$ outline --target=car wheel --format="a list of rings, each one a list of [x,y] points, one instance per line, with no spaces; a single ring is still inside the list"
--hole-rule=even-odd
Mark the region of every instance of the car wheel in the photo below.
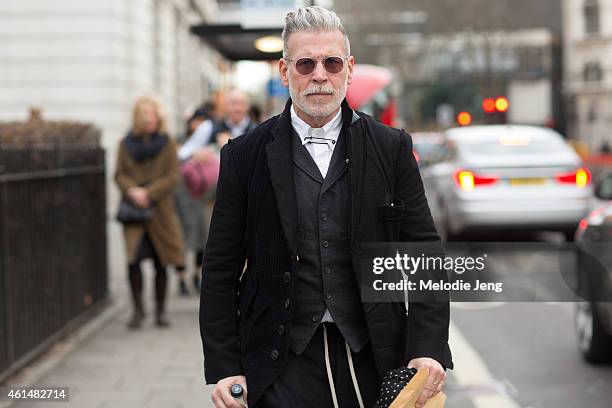
[[[612,336],[606,333],[601,323],[597,309],[592,302],[581,302],[576,304],[575,317],[575,329],[579,347],[585,359],[591,363],[612,362],[612,349],[610,346],[612,343]]]
[[[574,242],[576,231],[575,229],[566,229],[568,230],[564,230],[563,232],[565,239],[566,242]]]

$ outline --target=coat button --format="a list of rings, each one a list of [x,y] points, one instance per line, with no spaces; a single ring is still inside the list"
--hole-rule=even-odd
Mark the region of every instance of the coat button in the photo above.
[[[331,267],[328,266],[324,268],[324,273],[328,275],[331,274],[332,270]]]
[[[312,318],[312,322],[316,323],[317,322],[318,322],[320,318],[319,314],[315,313]]]
[[[285,333],[285,326],[281,324],[277,327],[277,332],[279,336],[283,336]]]
[[[289,272],[285,272],[283,275],[283,282],[288,283],[290,283],[292,278],[291,273]]]
[[[270,355],[271,359],[275,361],[278,360],[279,356],[279,354],[278,350],[275,349],[271,351]]]
[[[326,293],[325,295],[325,299],[328,300],[330,300],[332,297],[331,293]]]
[[[327,240],[323,240],[322,243],[321,243],[324,248],[328,248],[329,246],[329,242]]]
[[[288,297],[286,300],[285,298],[284,307],[284,308],[288,310],[290,306],[290,300]]]
[[[327,222],[328,220],[328,216],[324,214],[323,213],[320,217],[323,222]]]

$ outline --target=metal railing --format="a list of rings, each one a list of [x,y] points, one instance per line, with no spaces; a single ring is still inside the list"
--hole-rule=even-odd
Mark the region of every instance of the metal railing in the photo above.
[[[76,321],[107,297],[106,204],[104,151],[99,147],[76,148],[16,148],[8,150],[0,146],[0,381],[29,361]]]

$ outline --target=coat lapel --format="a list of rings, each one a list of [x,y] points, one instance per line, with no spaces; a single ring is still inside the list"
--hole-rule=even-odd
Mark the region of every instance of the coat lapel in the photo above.
[[[273,140],[266,147],[266,153],[271,180],[277,203],[282,226],[289,247],[293,254],[297,254],[297,202],[292,167],[292,132],[290,110],[291,100],[289,100],[277,123],[272,130]],[[363,121],[353,111],[344,99],[342,106],[343,123],[349,124],[346,130],[346,146],[349,162],[351,182],[351,251],[357,250],[363,193],[363,185],[366,154],[365,149],[365,132],[363,128]]]
[[[297,202],[293,177],[292,160],[292,131],[290,117],[290,100],[286,106],[278,121],[272,130],[273,141],[266,146],[266,153],[271,180],[277,203],[280,218],[283,229],[289,248],[293,254],[297,254]]]
[[[348,104],[345,99],[343,103],[343,120],[351,125],[347,129],[346,137],[347,147],[347,157],[349,161],[351,188],[351,251],[354,252],[358,250],[359,238],[359,230],[363,196],[363,188],[364,174],[366,155],[366,148],[364,122],[360,117],[349,108]]]

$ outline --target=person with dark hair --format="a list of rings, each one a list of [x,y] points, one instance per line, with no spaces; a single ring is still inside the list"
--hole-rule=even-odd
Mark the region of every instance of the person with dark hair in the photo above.
[[[132,130],[120,142],[115,176],[115,180],[124,198],[137,208],[152,210],[152,218],[146,221],[125,223],[124,230],[133,308],[133,314],[128,324],[128,328],[135,329],[140,327],[145,316],[143,300],[143,279],[140,263],[147,258],[152,258],[155,269],[155,295],[156,305],[155,322],[160,328],[170,325],[165,312],[167,279],[166,265],[174,265],[177,270],[184,269],[184,247],[182,233],[172,197],[173,190],[180,180],[180,175],[175,142],[168,135],[165,116],[158,101],[151,97],[140,97],[134,106]]]
[[[437,302],[399,301],[364,302],[360,294],[361,254],[365,242],[407,242],[426,243],[437,251],[442,249],[428,206],[409,134],[389,127],[364,114],[353,111],[344,98],[352,78],[354,62],[346,32],[336,13],[314,5],[286,14],[283,57],[279,62],[280,78],[292,95],[283,111],[245,135],[231,140],[221,151],[221,168],[210,232],[205,253],[200,309],[200,327],[204,354],[206,382],[216,384],[211,397],[216,407],[233,408],[242,406],[234,396],[241,391],[250,408],[305,407],[365,408],[375,405],[385,372],[408,367],[427,372],[425,387],[416,404],[418,408],[441,391],[446,378],[445,369],[454,367],[448,342],[450,310],[446,296]],[[447,278],[443,270],[435,272],[438,279]]]

